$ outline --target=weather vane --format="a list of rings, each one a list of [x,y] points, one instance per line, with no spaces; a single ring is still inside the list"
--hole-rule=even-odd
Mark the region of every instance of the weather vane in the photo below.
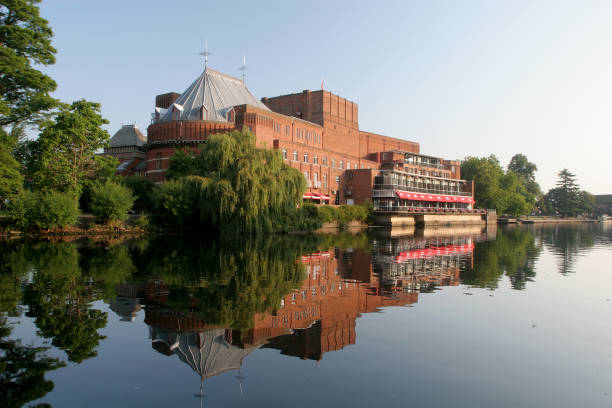
[[[204,51],[198,54],[204,56],[205,62],[205,69],[207,66],[208,60],[208,56],[212,54],[208,51],[207,39],[205,42],[205,47]]]
[[[241,71],[242,71],[242,78],[244,85],[245,83],[246,71],[248,68],[246,65],[246,58],[244,55],[243,58],[242,65],[237,69]]]

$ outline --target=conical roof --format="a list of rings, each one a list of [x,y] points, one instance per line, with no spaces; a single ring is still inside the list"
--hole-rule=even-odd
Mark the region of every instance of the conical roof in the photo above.
[[[204,106],[207,114],[206,120],[217,121],[227,121],[227,113],[233,106],[247,104],[266,110],[270,110],[247,89],[243,81],[206,67],[204,71],[181,95],[167,110],[161,110],[161,115],[159,121],[168,121],[173,120],[173,108],[175,111],[174,120],[201,120],[201,107]]]
[[[123,125],[113,136],[110,140],[111,147],[139,146],[144,145],[147,141],[147,139],[140,131],[135,125]]]

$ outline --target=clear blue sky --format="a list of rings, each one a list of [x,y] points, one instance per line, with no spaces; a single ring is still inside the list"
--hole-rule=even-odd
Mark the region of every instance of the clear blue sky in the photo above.
[[[523,153],[538,166],[537,179],[545,191],[554,185],[557,172],[564,167],[575,173],[581,186],[595,194],[612,193],[612,74],[612,2],[608,1],[331,1],[285,1],[125,0],[119,1],[43,0],[40,14],[48,20],[55,34],[53,45],[58,49],[57,63],[45,70],[59,83],[55,96],[66,102],[82,98],[102,103],[103,115],[111,121],[108,129],[111,135],[124,123],[135,123],[143,130],[148,126],[156,94],[174,91],[181,93],[203,70],[203,60],[198,54],[207,38],[212,68],[237,76],[243,54],[248,59],[247,85],[258,98],[320,88],[323,79],[326,89],[359,103],[360,129],[418,142],[423,153],[454,159],[495,154],[505,167],[514,153]]]

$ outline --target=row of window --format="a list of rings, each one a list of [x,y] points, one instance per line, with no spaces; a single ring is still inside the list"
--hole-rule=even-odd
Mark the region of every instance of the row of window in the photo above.
[[[309,163],[309,153],[305,152],[302,157],[304,163]],[[299,155],[297,151],[293,151],[292,161],[299,161]],[[312,164],[319,164],[319,157],[316,153],[312,158]],[[321,165],[328,166],[328,160],[327,156],[323,156],[321,160]],[[338,169],[344,169],[345,164],[343,160],[338,160]],[[286,161],[288,158],[288,153],[286,149],[282,150],[283,157]],[[331,167],[336,169],[336,161],[333,157],[331,160]],[[347,160],[346,163],[346,169],[351,169],[351,162]],[[354,169],[358,169],[358,164],[354,162]]]
[[[296,138],[298,139],[302,139],[308,142],[312,141],[317,144],[321,142],[321,135],[318,133],[305,129],[297,128],[296,131]]]

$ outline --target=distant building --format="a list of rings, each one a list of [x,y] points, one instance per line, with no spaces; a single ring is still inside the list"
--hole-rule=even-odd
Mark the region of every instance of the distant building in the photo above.
[[[104,153],[118,159],[120,164],[117,170],[118,174],[125,175],[145,175],[146,162],[145,157],[146,157],[145,146],[147,139],[135,125],[123,125],[120,130],[115,133],[110,141],[110,147],[104,149]]]
[[[600,215],[604,214],[608,215],[612,215],[612,193],[607,195],[595,195],[595,213]]]

